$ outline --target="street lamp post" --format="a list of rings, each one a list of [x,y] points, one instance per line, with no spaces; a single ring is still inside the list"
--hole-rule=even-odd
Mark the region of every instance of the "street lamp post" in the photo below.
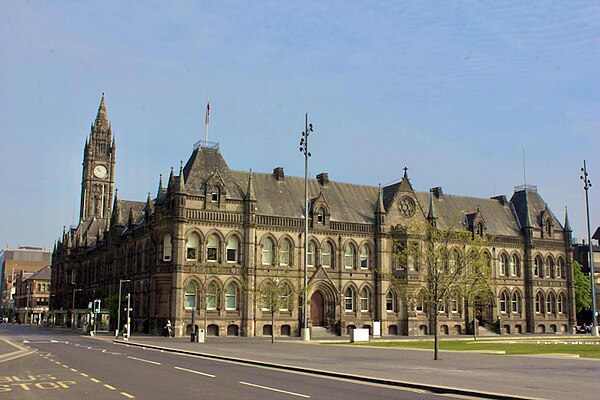
[[[80,292],[83,290],[80,288],[76,288],[78,289],[73,289],[72,308],[72,322],[71,326],[74,327],[75,327],[76,320],[75,315],[75,294],[76,292]]]
[[[305,185],[304,198],[304,252],[303,257],[304,261],[303,278],[303,321],[301,331],[301,341],[310,341],[310,331],[308,327],[307,304],[307,270],[308,248],[308,168],[308,159],[311,155],[308,149],[308,138],[311,132],[313,132],[313,125],[308,123],[308,115],[306,112],[305,117],[305,129],[302,133],[302,137],[300,143],[300,152],[304,153],[305,167],[304,181]]]
[[[27,284],[27,296],[26,301],[25,320],[25,324],[29,323],[28,322],[29,316],[29,310],[30,296],[30,292],[31,286],[29,282]]]
[[[590,179],[589,181],[585,159],[582,170],[582,176],[579,177],[584,181],[585,198],[586,202],[586,209],[587,229],[589,252],[588,250],[591,288],[591,297],[592,304],[591,308],[592,314],[592,336],[599,336],[596,312],[595,285],[593,252],[593,248],[591,240],[590,220],[589,213],[589,203],[588,190],[592,185]]]
[[[127,282],[131,282],[131,280],[127,279],[120,279],[119,284],[119,292],[118,307],[117,326],[116,333],[116,337],[118,337],[120,330],[120,324],[121,306],[122,302],[121,298],[122,294],[122,283]]]

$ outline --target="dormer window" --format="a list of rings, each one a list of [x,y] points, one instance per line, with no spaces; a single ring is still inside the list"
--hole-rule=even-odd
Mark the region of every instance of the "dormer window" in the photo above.
[[[483,236],[484,229],[482,221],[477,224],[476,233],[479,236]]]
[[[317,218],[317,223],[322,224],[323,224],[325,220],[325,216],[323,208],[318,211]]]
[[[552,233],[552,225],[550,220],[547,220],[545,226],[545,231],[547,236],[550,237],[551,237]]]
[[[218,203],[219,201],[220,192],[219,187],[215,186],[211,189],[211,202]]]

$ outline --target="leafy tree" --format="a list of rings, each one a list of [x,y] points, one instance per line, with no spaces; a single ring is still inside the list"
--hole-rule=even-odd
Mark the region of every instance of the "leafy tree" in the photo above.
[[[573,262],[574,280],[575,291],[576,305],[576,312],[579,312],[583,310],[589,310],[592,304],[591,299],[591,285],[590,280],[582,271],[582,265],[576,261]]]
[[[405,247],[395,242],[393,252],[395,258],[394,262],[409,266],[400,270],[416,270],[402,274],[390,274],[390,282],[404,297],[408,304],[422,304],[429,317],[430,325],[434,335],[434,360],[438,360],[439,346],[438,326],[439,322],[439,313],[447,307],[460,308],[461,303],[472,307],[476,300],[487,301],[495,297],[494,283],[491,271],[491,264],[483,249],[490,246],[491,240],[486,235],[478,236],[464,229],[438,230],[432,221],[408,228],[408,236],[420,240]]]

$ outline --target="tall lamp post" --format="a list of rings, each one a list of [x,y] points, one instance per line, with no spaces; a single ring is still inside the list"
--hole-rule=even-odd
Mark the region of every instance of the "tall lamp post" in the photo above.
[[[75,296],[76,292],[80,292],[83,290],[80,288],[76,288],[78,289],[73,289],[72,308],[72,322],[71,326],[74,327],[75,327],[76,320],[75,315]]]
[[[304,252],[303,257],[304,261],[303,278],[303,321],[301,331],[301,341],[310,341],[310,331],[308,327],[307,304],[307,269],[308,247],[308,167],[308,159],[311,155],[308,149],[308,140],[309,136],[313,131],[313,125],[308,123],[308,115],[306,112],[305,117],[305,129],[302,133],[302,137],[300,143],[300,152],[304,153],[305,167],[304,181],[305,185],[304,200]]]
[[[589,213],[589,203],[588,190],[592,185],[590,179],[589,181],[585,159],[582,170],[582,174],[580,177],[584,182],[585,197],[586,203],[587,233],[588,237],[588,244],[589,248],[588,252],[589,256],[589,264],[592,300],[592,305],[591,309],[592,313],[592,336],[599,336],[596,312],[595,285],[593,252],[593,248],[591,240],[590,220]]]
[[[118,337],[120,330],[121,305],[122,303],[121,296],[122,298],[122,283],[127,282],[131,282],[131,280],[127,279],[120,279],[119,284],[119,290],[118,309],[117,324],[116,337]]]

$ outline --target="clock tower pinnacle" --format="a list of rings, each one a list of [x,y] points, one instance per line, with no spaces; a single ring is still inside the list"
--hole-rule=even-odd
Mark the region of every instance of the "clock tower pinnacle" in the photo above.
[[[110,218],[110,211],[114,189],[114,170],[116,159],[116,144],[106,110],[105,98],[103,93],[95,121],[92,125],[90,134],[84,147],[80,211],[80,220],[95,218]]]

